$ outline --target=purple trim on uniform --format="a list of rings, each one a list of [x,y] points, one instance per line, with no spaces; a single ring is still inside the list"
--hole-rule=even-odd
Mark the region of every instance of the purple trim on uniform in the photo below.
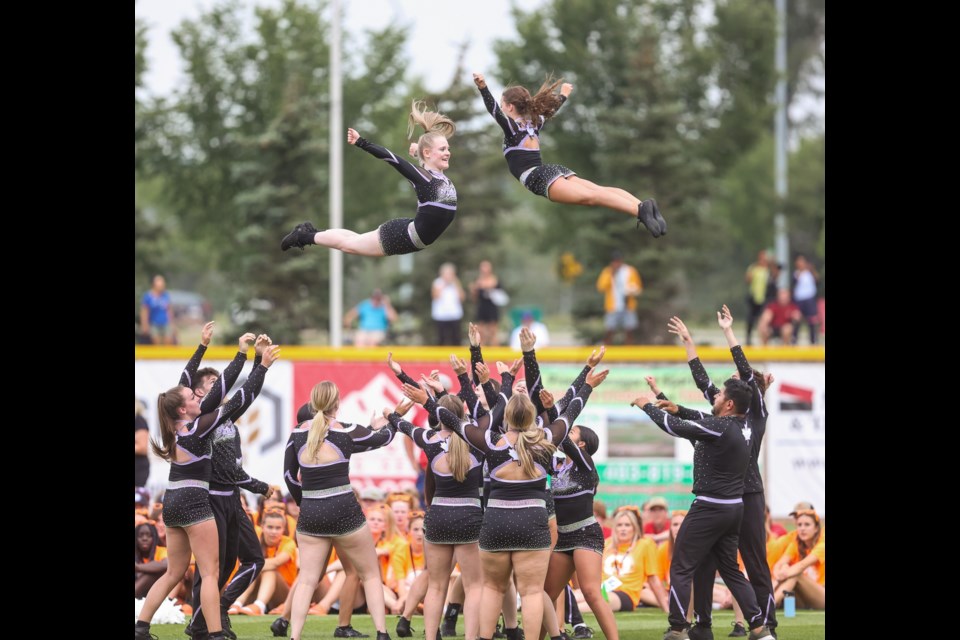
[[[447,473],[439,472],[434,466],[435,462],[442,456],[448,455],[444,452],[436,456],[429,464],[435,475],[446,477],[453,477],[453,473]],[[472,454],[468,454],[470,458],[471,462],[468,472],[474,468],[478,468],[481,464]]]
[[[718,431],[711,431],[701,424],[696,423],[691,420],[681,420],[681,422],[685,422],[699,428],[713,436],[717,436],[718,438],[723,434]],[[683,437],[674,433],[669,424],[670,414],[665,411],[663,413],[663,426],[670,434],[679,438]]]
[[[422,203],[418,201],[418,208],[429,205],[449,210],[456,210],[458,206],[454,205],[450,205],[442,203],[431,201]]]
[[[670,592],[678,606],[681,612],[682,617],[686,618],[686,611],[680,601],[673,586],[670,587]]]
[[[586,490],[572,494],[563,494],[565,495],[553,494],[555,499],[567,499],[577,497],[583,495],[594,495],[593,490]]]
[[[517,151],[523,151],[540,153],[540,148],[532,149],[520,146],[516,147],[511,147],[504,149],[504,155],[507,156],[508,152]],[[522,140],[532,139],[528,136]]]
[[[501,435],[500,442],[506,441],[506,444],[501,445],[493,443],[491,437],[491,431],[488,429],[485,433],[486,442],[489,448],[493,450],[501,450],[508,449],[510,446],[509,442]]]
[[[502,463],[490,471],[490,475],[491,479],[495,479],[500,482],[513,483],[530,483],[542,480],[548,475],[545,469],[538,463],[534,463],[535,468],[544,474],[533,479],[515,480],[502,479],[494,475],[498,469],[514,463],[515,461],[511,459],[510,461]]]
[[[425,444],[436,444],[445,440],[440,434],[440,430],[432,430],[436,436],[436,439],[432,440],[425,435],[421,437]],[[428,431],[422,427],[415,427],[415,429],[420,429],[424,431]]]
[[[743,502],[742,498],[726,499],[713,498],[706,496],[699,496],[698,494],[694,501],[698,500],[702,500],[708,502],[718,504],[738,504]]]
[[[313,464],[308,464],[302,461],[302,455],[307,447],[306,443],[297,451],[297,460],[302,467],[315,468],[319,468],[347,462],[349,461],[336,446],[329,442],[325,441],[326,444],[328,444],[335,449],[340,457],[341,458],[327,463]]]
[[[293,484],[297,485],[302,487],[302,483],[298,481],[294,478],[293,477],[288,470],[284,472],[284,477]]]
[[[210,490],[209,493],[210,495],[225,496],[232,496],[235,494],[235,490],[225,491],[214,490]]]

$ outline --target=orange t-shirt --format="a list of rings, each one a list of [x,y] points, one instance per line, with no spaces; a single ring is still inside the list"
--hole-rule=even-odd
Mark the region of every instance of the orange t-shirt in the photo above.
[[[811,549],[809,553],[817,557],[817,561],[805,571],[816,575],[816,580],[821,586],[825,586],[825,543],[821,535],[821,537],[817,544]],[[800,557],[797,541],[793,541],[788,546],[784,554],[789,560],[790,566],[804,559]],[[810,575],[811,579],[815,576]]]
[[[796,532],[795,530],[777,538],[773,538],[767,541],[766,546],[767,564],[772,573],[773,568],[791,542],[795,541],[796,537]]]
[[[396,592],[398,582],[406,577],[409,560],[409,545],[404,536],[398,535],[389,540],[379,540],[375,548],[380,549],[385,547],[389,549],[389,555],[377,556],[380,563],[382,582],[389,588]]]
[[[657,554],[657,545],[653,540],[642,538],[633,545],[616,545],[611,539],[605,547],[603,557],[603,580],[616,575],[623,583],[615,590],[625,592],[631,599],[635,607],[639,602],[640,596],[643,586],[651,576],[659,576],[660,572]]]
[[[267,547],[265,550],[265,558],[273,558],[280,552],[286,552],[290,554],[290,560],[277,568],[277,572],[282,576],[288,587],[292,585],[297,576],[298,571],[297,566],[297,547],[293,540],[288,536],[281,536],[280,542],[274,547]]]
[[[161,546],[157,546],[155,549],[153,558],[145,558],[141,560],[141,563],[145,564],[150,562],[161,561],[167,558],[167,551],[166,547]]]
[[[666,543],[658,546],[657,551],[659,567],[659,571],[658,575],[666,590],[669,588],[669,573],[672,560],[672,555],[673,545],[667,544]]]
[[[419,554],[413,551],[412,545],[408,545],[404,560],[404,566],[405,576],[404,581],[408,589],[413,583],[417,576],[421,574],[425,568],[425,557],[422,550]]]

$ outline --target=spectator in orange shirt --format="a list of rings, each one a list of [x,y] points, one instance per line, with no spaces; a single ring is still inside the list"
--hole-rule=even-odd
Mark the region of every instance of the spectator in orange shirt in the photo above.
[[[798,606],[815,609],[825,609],[825,543],[823,539],[820,517],[814,510],[802,510],[796,513],[797,529],[796,540],[790,543],[783,555],[773,568],[773,577],[775,581],[775,601],[779,605],[786,591],[796,591]]]
[[[402,617],[409,621],[425,597],[428,584],[428,574],[425,570],[424,541],[424,511],[412,511],[409,517],[409,552],[405,560],[406,568],[406,576],[404,580],[406,587],[406,594],[401,603],[403,610]]]
[[[231,613],[237,604],[247,602],[256,594],[254,602],[246,606],[240,606],[238,613],[246,615],[258,616],[266,614],[272,608],[283,604],[297,575],[297,548],[292,538],[283,534],[286,526],[284,512],[278,509],[266,511],[263,515],[260,536],[265,562],[260,575],[240,597],[231,609]]]
[[[647,583],[657,598],[660,607],[665,611],[669,610],[667,596],[658,576],[659,572],[656,543],[642,536],[642,526],[637,515],[638,509],[634,508],[622,508],[614,516],[614,535],[607,541],[603,555],[603,581],[615,578],[614,587],[607,586],[608,604],[612,611],[633,611],[639,603],[643,585]],[[589,605],[578,594],[578,603],[582,611],[590,611]]]
[[[410,514],[414,509],[414,500],[411,495],[403,493],[392,493],[387,498],[387,504],[393,513],[395,525],[398,533],[408,539]]]
[[[156,581],[167,571],[167,558],[166,548],[159,545],[159,537],[155,525],[149,522],[145,522],[135,527],[135,598],[143,598]]]

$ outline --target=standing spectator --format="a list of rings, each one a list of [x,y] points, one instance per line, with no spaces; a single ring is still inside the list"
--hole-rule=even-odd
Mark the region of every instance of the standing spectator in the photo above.
[[[545,324],[536,320],[533,314],[528,311],[523,314],[520,325],[512,332],[510,339],[510,348],[516,350],[521,349],[520,331],[526,326],[536,337],[536,341],[539,346],[544,347],[548,346],[550,342],[549,332]]]
[[[642,293],[643,285],[639,274],[634,267],[624,264],[622,253],[615,250],[611,256],[611,262],[600,274],[596,283],[596,288],[605,295],[604,305],[605,313],[605,344],[611,344],[614,332],[623,329],[625,344],[633,344],[635,331],[638,325],[636,310],[637,306],[637,297]]]
[[[344,326],[349,327],[355,320],[359,320],[358,327],[354,337],[354,345],[358,347],[365,347],[378,346],[384,343],[389,325],[397,320],[397,313],[392,306],[388,297],[383,295],[382,290],[374,289],[370,297],[362,301],[346,313],[344,317]]]
[[[149,442],[149,427],[143,415],[144,407],[140,401],[135,398],[135,487],[145,487],[149,474],[148,444]]]
[[[447,262],[440,266],[439,275],[434,281],[432,287],[432,317],[437,327],[438,345],[459,345],[461,341],[461,322],[463,315],[463,302],[465,298],[465,293],[461,283],[456,274],[455,264]]]
[[[768,304],[776,300],[778,290],[780,288],[778,283],[783,266],[782,264],[771,259],[768,264],[769,276],[766,288],[765,303]]]
[[[757,261],[748,267],[745,277],[748,287],[747,303],[748,307],[746,335],[746,344],[751,345],[751,335],[767,303],[767,291],[771,276],[767,251],[763,249],[758,252]]]
[[[794,343],[794,323],[800,321],[802,317],[800,309],[790,300],[790,293],[788,289],[779,289],[777,296],[777,300],[768,304],[761,316],[758,326],[758,331],[761,337],[762,344],[766,346],[770,338],[775,335],[780,337],[785,345],[790,345]]]
[[[145,293],[142,299],[140,318],[141,334],[145,336],[150,336],[152,344],[174,344],[173,312],[171,306],[170,297],[166,290],[166,285],[164,277],[160,275],[156,275],[153,280],[151,289]]]
[[[491,261],[485,260],[480,263],[478,276],[470,285],[471,296],[475,305],[474,320],[480,332],[480,336],[483,344],[489,346],[499,346],[498,329],[500,317],[500,310],[497,298],[502,295],[499,286],[499,280],[493,271]]]
[[[795,262],[795,270],[793,276],[793,299],[806,321],[809,331],[810,345],[817,344],[817,333],[819,322],[819,315],[817,303],[817,283],[819,279],[819,275],[811,263],[802,255],[797,255]]]

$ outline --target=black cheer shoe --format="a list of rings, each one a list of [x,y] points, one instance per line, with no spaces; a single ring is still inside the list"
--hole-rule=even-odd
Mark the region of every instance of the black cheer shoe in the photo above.
[[[654,199],[649,199],[641,202],[638,208],[638,229],[641,223],[648,229],[654,238],[658,238],[666,233],[666,224],[660,213],[657,203]]]
[[[300,248],[302,251],[305,246],[315,244],[313,241],[313,235],[319,231],[314,225],[308,221],[295,226],[294,230],[285,236],[281,242],[281,250],[286,251],[295,247]]]

